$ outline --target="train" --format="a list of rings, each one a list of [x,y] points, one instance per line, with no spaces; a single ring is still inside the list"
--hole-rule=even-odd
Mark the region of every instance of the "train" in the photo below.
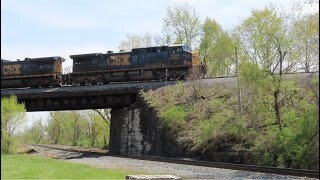
[[[29,87],[33,88],[52,87],[67,85],[77,86],[81,85],[85,86],[90,85],[107,84],[113,82],[147,81],[180,80],[185,80],[190,74],[192,69],[196,69],[203,74],[205,73],[205,65],[200,59],[199,51],[192,51],[189,45],[178,44],[180,45],[157,46],[141,48],[134,48],[129,52],[120,51],[114,54],[111,50],[106,53],[97,53],[70,55],[70,57],[73,61],[73,68],[71,73],[63,74],[63,70],[62,65],[65,59],[59,56],[52,57],[30,58],[25,58],[25,60],[10,61],[1,59],[1,89],[10,88],[16,88]]]

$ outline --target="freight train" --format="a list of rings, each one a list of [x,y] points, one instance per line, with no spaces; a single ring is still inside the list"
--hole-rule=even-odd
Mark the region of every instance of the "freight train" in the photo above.
[[[198,51],[192,52],[188,45],[172,45],[168,46],[163,46],[140,48],[135,48],[128,52],[113,53],[111,50],[104,54],[100,53],[85,54],[71,55],[70,57],[73,61],[73,68],[72,73],[63,74],[62,69],[62,63],[66,60],[60,56],[54,57],[32,58],[34,59],[27,58],[23,61],[19,60],[15,61],[1,60],[1,89],[8,88],[33,87],[52,87],[64,85],[86,85],[107,84],[111,82],[143,81],[156,80],[183,80],[189,75],[191,69],[198,69],[205,74],[205,66],[200,60]]]

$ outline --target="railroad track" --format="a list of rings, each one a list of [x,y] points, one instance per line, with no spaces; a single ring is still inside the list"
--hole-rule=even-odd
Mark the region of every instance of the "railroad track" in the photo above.
[[[296,169],[282,168],[271,167],[240,164],[213,162],[193,160],[189,160],[172,158],[168,158],[149,156],[128,156],[112,155],[112,156],[116,157],[129,158],[141,160],[155,161],[162,162],[181,164],[198,166],[209,167],[229,169],[235,170],[239,170],[252,172],[256,172],[272,174],[283,175],[297,176],[301,177],[318,178],[319,180],[319,171],[309,170]],[[95,155],[111,155],[109,154],[105,152],[104,152],[84,150],[65,148],[58,147],[54,147],[50,145],[42,145],[34,144],[31,146],[36,146],[45,148],[49,148],[59,150],[69,151],[82,153],[86,155],[94,154]]]

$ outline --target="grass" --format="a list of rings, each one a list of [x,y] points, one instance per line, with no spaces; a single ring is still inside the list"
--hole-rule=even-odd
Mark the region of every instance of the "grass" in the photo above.
[[[129,174],[137,174],[137,172],[127,171],[123,170],[105,169],[96,168],[86,165],[72,163],[54,159],[45,158],[37,157],[29,155],[1,155],[1,179],[125,179],[125,176]]]

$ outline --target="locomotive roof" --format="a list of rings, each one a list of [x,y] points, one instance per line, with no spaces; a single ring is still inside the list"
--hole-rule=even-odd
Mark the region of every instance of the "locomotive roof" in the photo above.
[[[72,59],[77,58],[81,58],[82,56],[82,58],[86,57],[90,57],[95,56],[97,57],[102,55],[102,53],[91,53],[89,54],[84,54],[70,55],[71,60]]]
[[[172,47],[181,46],[188,46],[184,44],[174,44],[172,45],[168,45],[168,47]]]
[[[33,58],[25,58],[25,61],[54,61],[61,60],[63,63],[65,60],[65,59],[59,56],[53,56],[51,57],[47,57]]]
[[[172,44],[174,45],[170,45],[156,46],[144,47],[136,48],[132,48],[132,50],[137,49],[143,49],[150,48],[154,48],[157,47],[155,48],[164,47],[176,47],[180,46],[178,47],[183,46],[188,46],[190,45],[182,44]]]
[[[1,59],[1,62],[10,62],[10,60]]]

